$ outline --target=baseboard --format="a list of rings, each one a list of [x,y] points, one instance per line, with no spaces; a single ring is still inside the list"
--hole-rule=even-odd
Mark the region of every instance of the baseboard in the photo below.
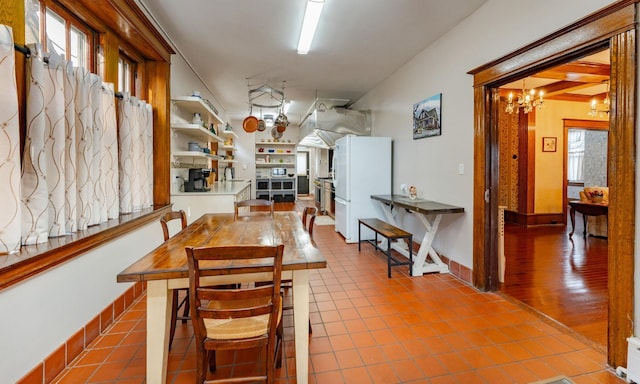
[[[472,286],[472,269],[460,264],[453,260],[451,260],[447,257],[439,253],[441,259],[449,268],[449,273],[455,276],[461,280]],[[416,255],[419,249],[420,244],[414,241],[413,244],[414,255]]]
[[[83,352],[88,345],[92,342],[101,334],[140,297],[146,288],[146,284],[142,282],[136,283],[109,305],[97,316],[71,336],[59,347],[48,356],[28,373],[16,382],[19,384],[49,384],[77,357]]]
[[[528,226],[535,225],[562,224],[566,224],[566,216],[562,213],[535,213],[531,214],[527,213],[522,213],[510,211],[505,211],[505,222]]]

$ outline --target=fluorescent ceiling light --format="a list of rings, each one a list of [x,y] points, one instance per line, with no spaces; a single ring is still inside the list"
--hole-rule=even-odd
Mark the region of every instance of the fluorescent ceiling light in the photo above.
[[[298,45],[298,54],[307,54],[313,39],[317,26],[324,4],[324,0],[308,0]]]

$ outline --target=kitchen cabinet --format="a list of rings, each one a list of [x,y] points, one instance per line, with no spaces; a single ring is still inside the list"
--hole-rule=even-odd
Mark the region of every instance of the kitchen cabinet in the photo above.
[[[280,141],[276,142],[268,139],[256,139],[255,147],[256,169],[256,198],[272,200],[279,202],[295,202],[297,194],[297,183],[295,175],[296,171],[296,144],[289,141]]]

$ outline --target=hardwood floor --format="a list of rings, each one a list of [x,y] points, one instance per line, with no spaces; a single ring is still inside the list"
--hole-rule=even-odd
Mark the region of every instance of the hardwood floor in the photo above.
[[[608,295],[607,286],[607,238],[591,237],[582,238],[583,227],[579,216],[576,221],[576,230],[571,240],[568,235],[572,225],[557,225],[526,227],[508,223],[505,228],[505,247],[506,265],[505,282],[500,286],[503,292],[572,329],[589,339],[606,348],[607,340]]]

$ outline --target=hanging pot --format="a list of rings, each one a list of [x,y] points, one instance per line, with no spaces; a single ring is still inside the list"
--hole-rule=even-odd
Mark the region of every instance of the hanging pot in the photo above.
[[[275,127],[271,129],[271,134],[274,139],[278,139],[282,138],[283,134],[283,133],[278,131],[276,127]]]
[[[286,130],[286,126],[281,124],[275,127],[277,131],[277,132],[282,133]]]
[[[266,130],[266,124],[264,120],[260,119],[259,121],[258,119],[258,125],[257,130],[261,132]]]
[[[258,128],[258,119],[253,116],[249,116],[244,119],[243,124],[243,128],[246,132],[251,133],[255,132]]]

